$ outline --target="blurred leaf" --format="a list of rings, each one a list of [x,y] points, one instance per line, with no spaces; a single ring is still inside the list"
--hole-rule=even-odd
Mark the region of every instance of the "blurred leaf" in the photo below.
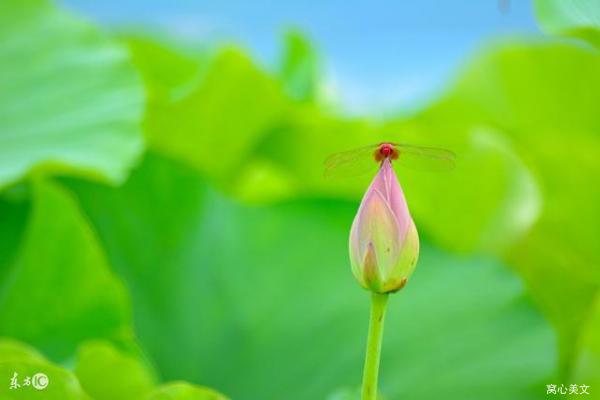
[[[0,398],[7,400],[33,400],[37,399],[58,400],[85,400],[89,399],[74,375],[70,372],[46,361],[39,353],[26,345],[10,339],[0,338],[0,375],[2,379],[2,385],[0,385]],[[44,373],[48,378],[48,386],[42,390],[37,390],[32,386],[23,386],[23,382],[28,375],[31,379],[36,373]],[[10,389],[11,378],[16,374],[17,380],[21,387],[14,389]]]
[[[300,101],[308,101],[315,100],[318,94],[319,87],[318,64],[318,57],[312,45],[301,33],[294,31],[290,31],[284,36],[285,44],[282,64],[280,68],[279,77],[283,83],[284,89],[290,98]]]
[[[339,389],[335,391],[326,398],[326,400],[360,400],[361,396],[361,390],[360,386],[355,388],[345,388]]]
[[[193,385],[183,382],[174,382],[172,383],[165,384],[158,388],[146,398],[149,400],[227,400],[227,398],[221,394],[211,389]]]
[[[25,200],[26,196],[24,186],[18,185],[0,194],[0,288],[9,273],[11,265],[17,252],[20,243],[22,238],[30,208],[29,202]]]
[[[535,0],[535,9],[537,17],[543,29],[549,33],[556,34],[579,37],[590,42],[600,49],[600,3],[595,0]]]
[[[205,72],[198,70],[202,77],[199,83],[187,87],[185,93],[175,99],[171,95],[153,96],[146,109],[145,133],[152,148],[162,153],[179,159],[194,167],[213,178],[222,178],[234,172],[264,133],[278,124],[287,106],[287,102],[278,83],[261,71],[240,51],[231,48],[222,51],[209,63]],[[133,43],[131,47],[137,64],[141,69],[150,93],[165,93],[165,89],[173,86],[171,79],[164,78],[184,68],[189,68],[189,62],[183,56],[154,44]],[[159,58],[161,63],[147,61]]]
[[[100,234],[113,263],[122,272],[132,289],[137,325],[144,334],[141,338],[167,379],[186,379],[222,389],[236,399],[275,398],[295,399],[324,398],[336,388],[359,384],[368,314],[368,295],[352,280],[347,258],[347,234],[357,205],[327,201],[304,201],[268,207],[245,207],[228,200],[208,189],[189,169],[155,156],[149,156],[122,189],[117,190],[84,182],[68,181]],[[391,398],[427,399],[444,392],[447,398],[542,398],[556,361],[552,331],[525,298],[522,286],[501,264],[485,258],[456,258],[431,246],[425,240],[419,267],[411,284],[391,300],[382,359],[382,392]]]
[[[239,174],[229,186],[231,193],[237,198],[249,204],[265,204],[288,199],[298,195],[298,189],[295,185],[294,177],[279,165],[268,159],[258,157],[254,159],[247,161],[245,166],[241,169]]]
[[[126,341],[131,338],[129,299],[120,282],[112,275],[103,251],[89,225],[82,215],[74,199],[56,184],[37,180],[32,185],[32,209],[23,239],[4,280],[0,284],[0,334],[13,337],[32,344],[55,359],[62,359],[72,354],[80,341],[87,338],[100,337]]]
[[[597,114],[600,101],[600,58],[594,51],[567,43],[508,43],[496,46],[481,54],[468,65],[449,94],[440,102],[412,121],[433,136],[442,134],[458,136],[484,127],[501,132],[519,159],[526,166],[543,200],[540,217],[529,221],[535,224],[515,245],[504,251],[505,257],[524,277],[536,300],[560,334],[562,373],[567,376],[572,362],[576,356],[578,338],[600,284],[600,254],[597,250],[597,239],[600,235],[600,211],[596,205],[600,203],[600,188],[595,183],[600,173],[600,159],[596,156],[600,143],[600,121]],[[464,215],[464,205],[456,209],[456,215]],[[525,207],[522,217],[529,216]]]
[[[301,106],[297,105],[289,114],[285,122],[268,132],[257,145],[239,172],[226,187],[229,193],[239,198],[253,203],[268,204],[300,197],[313,196],[320,197],[350,199],[354,200],[359,199],[370,178],[369,172],[345,179],[324,179],[324,161],[330,155],[341,151],[374,143],[381,139],[381,135],[377,135],[372,125],[364,119],[343,119],[325,114],[313,104]],[[373,162],[374,171],[377,165]]]
[[[573,379],[579,382],[583,382],[592,387],[597,389],[600,385],[600,294],[596,291],[596,297],[590,308],[589,314],[580,336],[580,350],[574,366]],[[593,395],[598,396],[600,395],[596,389]]]
[[[207,62],[203,54],[196,54],[196,58],[178,49],[174,50],[167,46],[143,37],[128,37],[126,41],[132,55],[132,60],[140,72],[145,83],[150,101],[172,101],[177,100],[187,95],[196,88],[202,78]]]
[[[133,179],[117,190],[111,191],[113,202],[107,202],[104,196],[107,192],[102,188],[98,197],[90,194],[87,184],[80,183],[86,191],[78,194],[80,200],[85,200],[88,215],[95,217],[94,223],[97,231],[101,233],[111,231],[110,235],[101,238],[115,269],[124,279],[131,292],[135,310],[134,317],[137,336],[146,349],[152,349],[151,353],[161,370],[178,368],[191,369],[202,355],[188,353],[186,359],[180,356],[187,352],[178,344],[180,335],[195,336],[192,327],[182,328],[188,317],[181,312],[190,307],[201,307],[196,303],[190,303],[180,310],[178,301],[162,301],[172,296],[178,297],[172,291],[183,278],[181,263],[195,265],[211,253],[204,254],[200,247],[190,258],[188,241],[192,238],[199,222],[195,218],[200,214],[205,188],[199,185],[197,175],[190,168],[176,168],[174,162],[147,161],[158,158],[151,153],[145,157],[144,168],[138,168]],[[168,379],[181,379],[183,376],[167,375]],[[140,195],[147,196],[142,203],[138,203]],[[174,339],[165,344],[166,337]],[[156,212],[157,208],[164,212]]]
[[[35,361],[43,361],[44,357],[35,349],[25,344],[15,340],[8,338],[1,337],[0,340],[0,360],[5,361],[15,359]]]
[[[79,174],[84,173],[110,181],[118,182],[124,179],[130,166],[142,149],[142,137],[139,126],[141,119],[143,95],[140,81],[129,62],[127,52],[95,28],[52,7],[48,2],[40,0],[7,0],[0,5],[0,53],[3,61],[0,67],[0,188],[20,179],[32,170],[42,168],[54,171],[68,171]]]
[[[359,386],[355,388],[342,388],[333,392],[333,393],[326,397],[326,400],[361,400],[361,387]],[[384,396],[380,393],[377,394],[377,400],[390,400]]]
[[[80,347],[75,368],[75,373],[84,389],[96,400],[135,400],[145,398],[155,385],[155,379],[148,367],[135,357],[121,352],[110,343],[103,341],[90,341],[85,343]]]
[[[320,196],[351,199],[359,199],[370,178],[368,173],[355,179],[334,180],[324,178],[324,161],[330,154],[376,142],[378,138],[371,124],[362,119],[351,119],[345,120],[335,117],[325,115],[313,106],[295,108],[286,122],[266,135],[256,148],[251,161],[246,164],[251,165],[257,162],[270,164],[275,176],[287,177],[290,189],[289,194],[297,197],[312,196]],[[248,177],[242,172],[232,185],[234,189],[241,187],[247,187],[246,195],[252,190],[262,196],[263,187],[259,186],[252,187],[243,179]],[[280,200],[276,195],[271,199],[265,196],[265,200]]]

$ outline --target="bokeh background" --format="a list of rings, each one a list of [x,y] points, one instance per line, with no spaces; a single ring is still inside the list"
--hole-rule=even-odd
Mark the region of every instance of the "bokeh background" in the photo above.
[[[547,385],[588,387],[584,398],[600,398],[600,187],[600,6],[597,1],[369,2],[217,2],[4,0],[0,5],[0,394],[3,399],[308,399],[357,400],[368,321],[369,295],[352,279],[347,252],[349,228],[370,175],[324,180],[323,161],[329,154],[385,140],[449,148],[457,154],[457,166],[450,174],[397,169],[421,238],[421,257],[410,284],[391,299],[386,323],[380,379],[382,399],[546,399]],[[37,372],[47,373],[51,384],[42,392],[29,387],[9,388],[15,372],[19,381]]]

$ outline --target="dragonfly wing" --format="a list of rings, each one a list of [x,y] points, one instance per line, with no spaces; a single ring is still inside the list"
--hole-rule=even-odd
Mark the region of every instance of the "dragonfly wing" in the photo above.
[[[398,158],[395,162],[397,164],[411,169],[427,171],[447,171],[452,170],[455,166],[455,162],[456,156],[452,151],[440,148],[419,146],[404,144],[394,144],[399,153]]]
[[[358,176],[376,170],[379,164],[374,158],[373,155],[377,145],[371,145],[356,149],[342,152],[330,155],[324,162],[324,176],[327,178],[340,178]]]

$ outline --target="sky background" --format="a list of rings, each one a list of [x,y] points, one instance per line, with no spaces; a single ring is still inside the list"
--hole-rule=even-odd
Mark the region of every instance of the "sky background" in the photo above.
[[[379,116],[398,109],[410,110],[418,107],[438,93],[472,52],[491,39],[517,35],[541,35],[535,21],[532,2],[523,0],[447,1],[399,1],[387,0],[365,1],[299,1],[242,1],[104,0],[61,0],[66,6],[108,27],[122,29],[132,27],[165,32],[182,39],[210,43],[235,42],[246,48],[262,63],[268,67],[274,67],[281,52],[282,34],[289,27],[297,28],[308,36],[321,54],[323,75],[326,85],[344,112],[351,114]]]

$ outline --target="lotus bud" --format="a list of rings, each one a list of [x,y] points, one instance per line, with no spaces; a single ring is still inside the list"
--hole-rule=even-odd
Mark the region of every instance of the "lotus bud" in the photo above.
[[[380,169],[365,194],[353,222],[350,234],[349,247],[352,271],[361,286],[376,293],[386,293],[398,291],[404,286],[415,268],[419,251],[419,245],[418,234],[414,223],[410,215],[404,195],[389,158],[385,158],[382,162]]]

